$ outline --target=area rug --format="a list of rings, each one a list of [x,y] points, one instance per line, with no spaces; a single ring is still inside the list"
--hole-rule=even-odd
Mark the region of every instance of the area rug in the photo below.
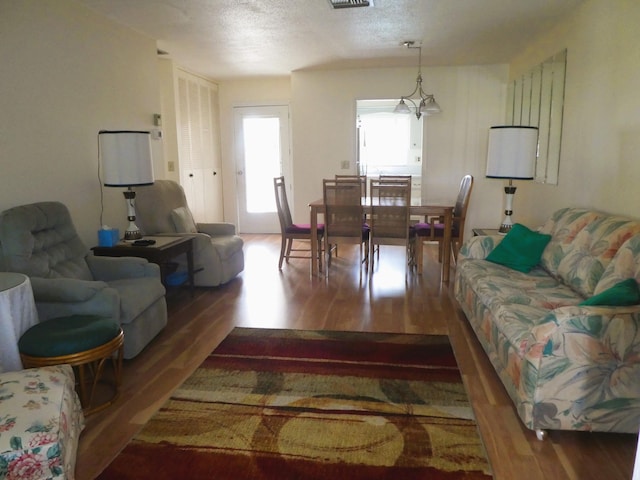
[[[446,336],[235,328],[227,337],[143,428],[98,478],[103,480],[148,479],[292,480],[297,479],[339,480],[484,479],[492,478],[452,349]]]

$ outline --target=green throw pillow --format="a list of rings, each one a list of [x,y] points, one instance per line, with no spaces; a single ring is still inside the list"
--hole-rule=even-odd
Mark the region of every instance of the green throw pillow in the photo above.
[[[486,260],[526,273],[538,264],[545,248],[551,239],[551,235],[537,233],[520,224],[515,224],[500,243],[487,256]]]
[[[579,303],[579,305],[623,306],[640,304],[640,290],[637,282],[634,278],[630,278],[616,284],[612,287]]]

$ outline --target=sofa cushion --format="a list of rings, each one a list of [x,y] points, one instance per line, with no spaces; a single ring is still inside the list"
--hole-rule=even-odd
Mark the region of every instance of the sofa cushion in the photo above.
[[[520,224],[515,224],[505,237],[487,257],[487,260],[526,273],[539,263],[542,253],[544,249],[551,239],[551,235],[537,233]]]
[[[549,218],[539,230],[540,233],[552,234],[552,238],[542,254],[541,261],[542,267],[553,276],[559,279],[558,268],[560,263],[564,258],[573,248],[573,242],[577,235],[588,225],[604,215],[591,210],[575,208],[565,208],[557,211]]]
[[[594,293],[596,295],[612,287],[625,279],[634,278],[640,282],[640,234],[632,237],[623,244],[610,262],[595,288]]]
[[[640,291],[637,282],[634,278],[631,278],[626,280],[622,281],[610,288],[581,302],[579,305],[621,306],[633,305],[640,304]]]
[[[625,217],[615,216],[604,216],[594,220],[579,232],[575,237],[564,257],[560,262],[557,269],[558,276],[568,285],[585,297],[591,296],[609,264],[623,243],[633,236],[640,234],[640,222]]]
[[[570,288],[548,275],[546,271],[539,267],[534,268],[528,273],[521,272],[496,264],[486,261],[465,261],[456,266],[460,273],[482,303],[490,308],[492,314],[501,306],[519,304],[547,310],[579,303],[583,299]]]

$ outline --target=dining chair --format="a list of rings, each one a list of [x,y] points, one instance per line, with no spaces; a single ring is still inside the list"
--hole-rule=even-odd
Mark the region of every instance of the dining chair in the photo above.
[[[332,248],[340,244],[357,244],[360,248],[360,263],[368,266],[369,256],[369,238],[370,230],[368,225],[363,223],[364,213],[362,202],[361,181],[323,179],[323,202],[325,207],[324,240],[327,259],[327,274],[331,263]]]
[[[412,176],[413,175],[398,175],[384,174],[380,174],[379,176],[379,180],[386,181],[407,181],[411,184]]]
[[[369,187],[371,208],[370,224],[371,236],[370,240],[372,252],[376,250],[379,259],[380,245],[393,245],[406,246],[406,268],[413,267],[413,250],[414,232],[410,225],[411,186],[410,181],[402,180],[378,180],[372,179]],[[371,265],[373,271],[374,258],[372,253]]]
[[[474,179],[472,175],[467,174],[461,180],[457,197],[453,212],[451,232],[451,247],[454,260],[456,262],[459,249],[464,240],[464,227]],[[439,244],[439,249],[438,258],[441,263],[443,255],[444,218],[440,217],[433,217],[424,222],[419,222],[413,226],[416,236],[416,261],[421,267],[423,259],[423,242],[431,241],[429,242],[437,241]]]
[[[294,246],[294,241],[311,241],[311,226],[308,224],[301,224],[293,223],[288,202],[284,177],[274,177],[274,187],[277,211],[281,230],[281,248],[278,267],[281,271],[285,258],[288,264],[290,258],[302,258],[311,259],[312,262],[317,260],[320,272],[322,268],[322,239],[325,229],[323,224],[318,224],[317,237],[319,247],[317,259],[311,258],[311,247]],[[309,252],[308,256],[301,252]]]
[[[340,181],[356,181],[360,182],[361,188],[361,196],[366,199],[367,195],[367,177],[364,175],[340,175],[336,174],[334,178]]]

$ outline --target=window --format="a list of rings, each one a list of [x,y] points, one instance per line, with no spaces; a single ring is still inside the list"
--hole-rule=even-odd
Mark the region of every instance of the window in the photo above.
[[[417,119],[414,115],[406,115],[392,113],[398,100],[357,100],[358,161],[360,173],[373,176],[383,173],[398,173],[402,172],[419,174],[422,151],[422,120]]]

